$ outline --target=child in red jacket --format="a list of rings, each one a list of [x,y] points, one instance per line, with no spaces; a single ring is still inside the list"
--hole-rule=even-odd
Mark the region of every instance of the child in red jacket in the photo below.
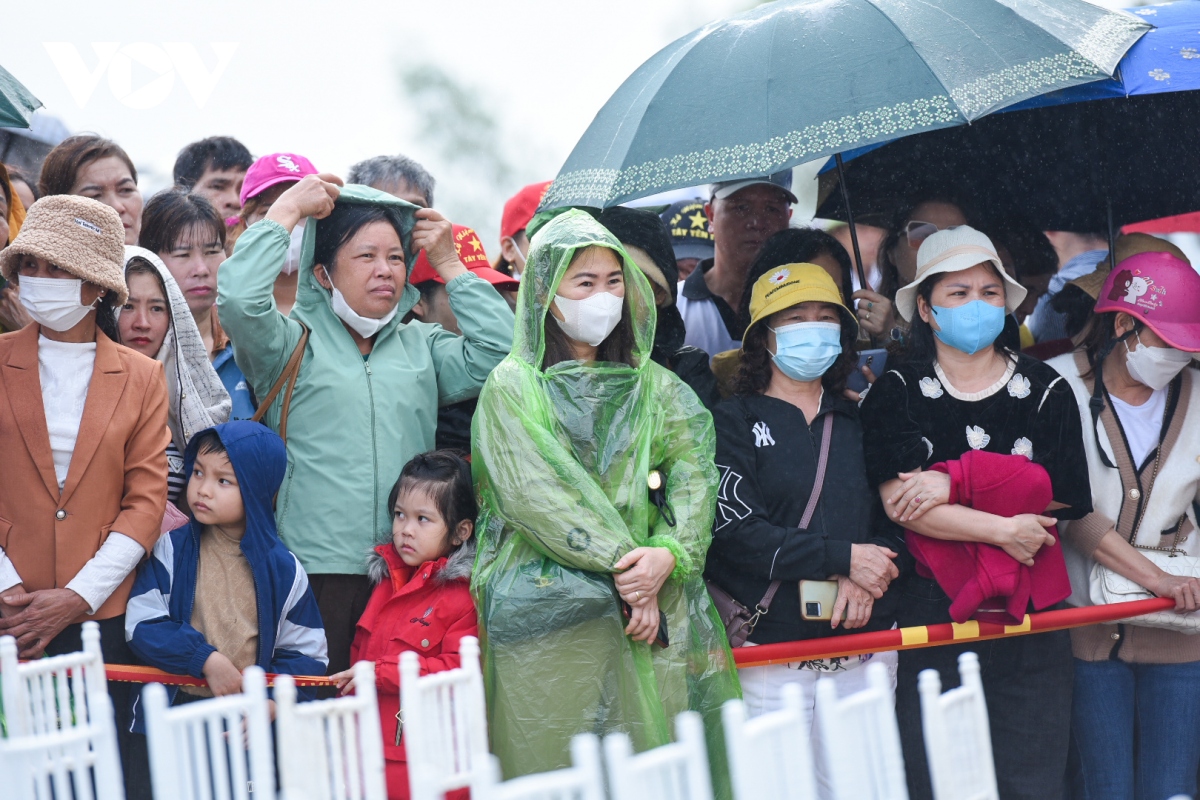
[[[385,757],[389,800],[407,800],[410,796],[406,755],[397,719],[400,706],[398,658],[404,650],[418,653],[422,675],[460,667],[460,640],[466,636],[478,636],[477,615],[468,587],[476,548],[472,537],[477,510],[469,464],[450,451],[434,451],[416,456],[404,467],[388,501],[393,517],[392,542],[375,547],[370,557],[370,576],[378,583],[358,624],[351,650],[351,663],[365,660],[374,662]],[[353,691],[352,670],[333,675],[342,694]]]

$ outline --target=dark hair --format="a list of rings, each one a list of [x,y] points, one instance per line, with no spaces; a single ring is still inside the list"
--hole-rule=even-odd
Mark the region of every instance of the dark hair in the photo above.
[[[839,241],[827,232],[814,228],[789,228],[774,234],[765,241],[748,271],[738,314],[739,329],[745,331],[749,326],[750,315],[749,308],[755,282],[768,272],[786,264],[807,263],[824,254],[832,256],[839,265],[842,278],[840,290],[844,304],[851,309],[850,294],[852,290],[851,265],[850,257]]]
[[[235,138],[226,136],[213,136],[188,144],[178,154],[173,170],[173,178],[176,187],[190,190],[208,170],[221,170],[238,169],[245,171],[252,165],[253,159],[248,149]]]
[[[227,449],[216,430],[209,428],[196,435],[192,441],[197,455],[202,454],[227,454]]]
[[[1050,301],[1051,308],[1065,317],[1064,325],[1067,336],[1072,339],[1085,329],[1092,318],[1097,300],[1077,286],[1067,283]]]
[[[1034,277],[1055,274],[1058,270],[1058,257],[1050,241],[1040,229],[1027,220],[1010,218],[991,226],[994,232],[991,237],[994,243],[1007,249],[1012,257],[1013,276],[1017,281]]]
[[[316,236],[313,263],[325,266],[327,272],[332,274],[338,251],[364,227],[375,222],[387,222],[393,227],[403,244],[405,237],[403,220],[399,209],[391,206],[369,205],[354,203],[337,203],[329,217],[316,221]],[[406,265],[411,269],[412,265]]]
[[[637,247],[646,252],[662,273],[668,284],[668,294],[673,294],[673,288],[678,279],[678,268],[668,228],[658,215],[645,210],[617,206],[602,211],[597,220],[612,233],[623,245]]]
[[[768,328],[766,320],[762,320],[747,332],[742,341],[742,354],[733,385],[734,395],[762,395],[768,387],[771,379],[772,355],[767,348]],[[822,384],[826,391],[839,395],[845,390],[847,378],[857,368],[856,329],[846,323],[845,314],[838,314],[842,317],[840,341],[842,352],[822,377]]]
[[[920,317],[919,306],[914,297],[914,309],[910,327],[910,339],[905,359],[914,363],[932,363],[937,357],[935,334],[931,325]],[[927,277],[917,286],[917,295],[932,306],[931,298],[934,287],[954,272],[942,272]],[[1004,280],[994,263],[985,262],[987,266],[1004,285]],[[1001,336],[992,345],[996,352],[1003,354],[1007,351],[1001,342]]]
[[[117,143],[94,134],[80,134],[66,138],[48,153],[42,165],[38,187],[42,196],[70,194],[80,169],[89,163],[103,158],[116,157],[125,163],[135,184],[138,179],[137,170],[127,153]]]
[[[117,294],[110,290],[104,296],[99,298],[96,304],[97,313],[95,323],[100,330],[113,342],[120,343],[120,336],[119,329],[116,319],[116,310],[115,303]]]
[[[975,213],[964,200],[950,190],[926,190],[912,195],[897,208],[878,250],[877,265],[881,275],[881,281],[878,292],[890,300],[894,300],[896,292],[901,286],[898,269],[892,257],[892,253],[917,207],[926,203],[941,203],[953,205],[961,211],[968,224],[974,226]]]
[[[433,497],[438,509],[452,536],[459,524],[465,520],[474,521],[478,513],[470,465],[460,456],[450,450],[436,450],[416,455],[404,466],[388,497],[388,512],[393,515],[396,502],[401,492],[419,489],[428,493]]]
[[[195,228],[208,228],[214,240],[224,247],[226,234],[225,226],[218,212],[206,198],[180,189],[169,189],[158,193],[149,200],[144,208],[138,245],[157,254],[168,252],[176,246],[185,234]]]
[[[5,165],[11,182],[20,182],[27,186],[35,201],[41,198],[37,182],[32,180],[26,175],[24,171],[9,165]]]
[[[435,180],[423,166],[414,160],[402,155],[387,156],[381,155],[356,163],[351,167],[347,177],[347,183],[367,185],[377,189],[402,182],[423,196],[428,206],[433,207]]]

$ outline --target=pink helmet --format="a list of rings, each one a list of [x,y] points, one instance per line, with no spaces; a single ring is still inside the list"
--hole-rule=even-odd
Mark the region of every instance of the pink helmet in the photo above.
[[[1200,276],[1187,262],[1165,252],[1143,252],[1122,260],[1106,279],[1095,307],[1095,313],[1124,312],[1143,322],[1174,349],[1189,352],[1200,352]]]

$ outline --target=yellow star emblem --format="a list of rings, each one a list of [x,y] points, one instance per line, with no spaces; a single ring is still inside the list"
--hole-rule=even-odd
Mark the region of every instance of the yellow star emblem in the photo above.
[[[691,223],[691,227],[701,229],[707,231],[707,225],[708,221],[706,216],[702,213],[698,211],[690,216],[689,219]]]
[[[477,252],[481,252],[483,248],[478,237],[475,237],[470,240],[470,244],[473,249]]]

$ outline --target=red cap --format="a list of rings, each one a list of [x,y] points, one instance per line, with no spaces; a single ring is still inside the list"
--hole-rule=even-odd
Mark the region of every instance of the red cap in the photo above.
[[[244,207],[247,200],[282,182],[297,182],[307,175],[318,174],[318,170],[307,158],[293,153],[276,153],[260,157],[250,166],[245,175],[239,199]]]
[[[1105,280],[1095,307],[1095,313],[1122,311],[1143,322],[1170,346],[1181,351],[1200,352],[1200,317],[1196,314],[1200,306],[1200,275],[1187,263],[1168,253],[1158,252],[1143,252],[1120,261]]]
[[[475,231],[469,227],[456,224],[452,226],[455,245],[459,259],[468,270],[487,281],[501,291],[517,291],[520,282],[491,268],[481,241]],[[445,283],[430,263],[423,249],[417,257],[408,279],[409,283],[416,285],[432,280]]]
[[[505,203],[502,217],[500,234],[501,238],[511,237],[528,226],[552,181],[547,181],[539,183],[531,184],[522,189]]]

